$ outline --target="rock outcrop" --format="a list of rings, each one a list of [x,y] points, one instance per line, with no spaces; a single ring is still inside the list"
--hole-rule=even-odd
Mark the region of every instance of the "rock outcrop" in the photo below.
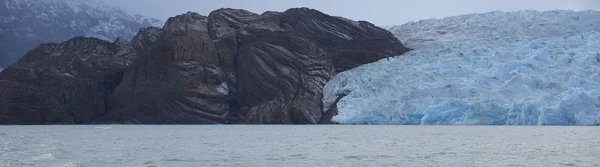
[[[101,120],[102,116],[107,113],[108,96],[121,80],[123,71],[136,57],[135,51],[129,42],[119,38],[113,43],[93,38],[78,37],[59,44],[43,44],[30,51],[16,64],[11,66],[0,73],[0,124],[71,124],[90,123],[97,120]]]
[[[75,123],[106,122],[152,124],[201,124],[224,123],[271,124],[316,124],[320,122],[327,122],[331,114],[322,111],[322,90],[327,81],[336,73],[384,58],[399,55],[408,51],[391,33],[364,21],[357,22],[338,17],[330,16],[315,10],[304,8],[297,8],[281,12],[266,12],[260,15],[243,10],[231,9],[219,9],[204,17],[192,12],[170,18],[162,29],[150,27],[142,30],[133,39],[130,46],[138,57],[122,72],[122,79],[117,86],[105,86],[102,93],[104,105],[96,107],[104,109],[90,120],[79,121]],[[28,77],[23,73],[12,72],[24,63],[20,62],[4,71],[1,76],[17,75]],[[23,97],[12,102],[20,102],[22,106],[33,102]],[[6,116],[13,114],[18,110],[3,110]],[[32,94],[30,99],[41,98],[36,94]],[[49,114],[55,112],[30,109]],[[6,94],[5,98],[21,97]],[[0,99],[0,104],[6,104],[6,100]],[[93,110],[81,110],[81,114],[88,112]],[[36,123],[58,123],[50,121]],[[12,84],[16,87],[25,84]],[[122,65],[113,69],[122,69]],[[10,80],[1,82],[18,82]]]

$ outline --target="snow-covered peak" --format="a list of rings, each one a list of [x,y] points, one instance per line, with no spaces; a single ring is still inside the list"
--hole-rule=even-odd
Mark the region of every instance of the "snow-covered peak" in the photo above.
[[[549,11],[543,12],[525,10],[516,12],[503,12],[499,11],[477,14],[471,14],[448,17],[441,19],[432,19],[410,22],[403,25],[391,27],[391,31],[406,45],[414,48],[427,43],[467,40],[489,40],[510,42],[536,39],[545,37],[558,36],[568,36],[583,32],[591,32],[600,31],[600,12],[590,10],[577,12],[564,10]]]
[[[76,13],[82,12],[86,12],[85,9],[92,9],[100,11],[109,12],[116,14],[122,15],[125,13],[121,9],[107,4],[100,0],[5,0],[7,9],[15,11],[26,8],[37,7],[53,8],[60,7],[66,7],[70,10],[74,11]],[[59,10],[66,10],[63,8]]]
[[[165,23],[162,21],[158,19],[152,18],[147,17],[142,15],[136,14],[134,17],[136,21],[145,25],[148,25],[154,27],[163,27]]]
[[[114,6],[109,5],[100,0],[0,0],[0,43],[4,43],[0,47],[0,67],[8,65],[18,61],[25,52],[42,43],[47,42],[61,42],[77,36],[95,37],[107,41],[112,41],[120,37],[127,39],[132,39],[135,34],[142,28],[150,26],[162,27],[163,23],[162,21],[138,15],[133,16]]]
[[[147,26],[154,26],[161,27],[164,23],[157,19],[153,19],[138,15],[133,16],[123,11],[117,7],[109,5],[100,0],[5,0],[6,6],[8,13],[0,15],[0,21],[5,20],[14,20],[18,18],[29,19],[33,19],[50,24],[58,24],[67,28],[80,29],[88,36],[95,37],[105,40],[113,40],[117,37],[122,37],[131,39],[140,28]]]

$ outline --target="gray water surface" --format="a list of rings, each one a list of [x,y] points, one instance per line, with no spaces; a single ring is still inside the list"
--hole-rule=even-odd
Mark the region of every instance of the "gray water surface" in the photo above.
[[[600,127],[539,127],[517,126],[246,126],[227,126],[223,125],[207,126],[142,126],[102,125],[100,126],[0,126],[0,167],[9,166],[37,166],[41,167],[82,166],[138,166],[142,167],[183,166],[461,166],[600,166]]]

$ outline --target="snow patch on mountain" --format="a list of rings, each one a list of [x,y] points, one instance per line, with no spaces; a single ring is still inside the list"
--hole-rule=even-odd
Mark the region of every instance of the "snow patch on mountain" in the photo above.
[[[164,24],[162,21],[138,15],[133,16],[123,11],[119,8],[106,4],[99,0],[2,0],[0,5],[0,42],[7,44],[0,47],[0,51],[3,55],[0,58],[0,66],[6,65],[16,62],[25,52],[42,43],[47,42],[60,42],[78,36],[96,37],[103,40],[112,41],[119,37],[130,39],[142,28],[150,26],[162,27]]]
[[[415,49],[407,54],[365,65],[337,75],[324,87],[324,111],[329,110],[338,97],[343,96],[337,105],[338,115],[333,118],[335,122],[349,124],[444,124],[525,125],[600,125],[600,49],[600,13],[593,11],[574,12],[570,11],[558,11],[544,12],[522,11],[520,12],[494,12],[482,14],[474,14],[415,22],[392,28],[393,32],[405,43]]]
[[[163,27],[165,23],[163,21],[156,19],[147,17],[142,15],[137,14],[133,16],[136,21],[144,25],[148,25],[154,27]]]

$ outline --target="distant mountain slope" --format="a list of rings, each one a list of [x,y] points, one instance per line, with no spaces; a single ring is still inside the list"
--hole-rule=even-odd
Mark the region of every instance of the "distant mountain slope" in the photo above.
[[[137,33],[140,28],[151,26],[156,26],[160,27],[164,24],[161,20],[147,18],[139,15],[134,16],[130,15],[118,8],[105,4],[98,0],[0,0],[0,44],[0,67],[4,67],[17,61],[25,54],[25,52],[44,42],[61,42],[76,36],[88,36],[111,41],[119,37],[130,39]]]
[[[495,12],[480,14],[474,14],[413,22],[392,28],[393,34],[414,50],[403,55],[364,65],[337,75],[324,88],[324,105],[326,110],[337,109],[339,114],[332,119],[338,123],[357,124],[473,124],[496,125],[600,125],[600,43],[600,12],[592,11],[575,12],[571,11],[553,11],[547,12],[522,11],[518,12]]]

